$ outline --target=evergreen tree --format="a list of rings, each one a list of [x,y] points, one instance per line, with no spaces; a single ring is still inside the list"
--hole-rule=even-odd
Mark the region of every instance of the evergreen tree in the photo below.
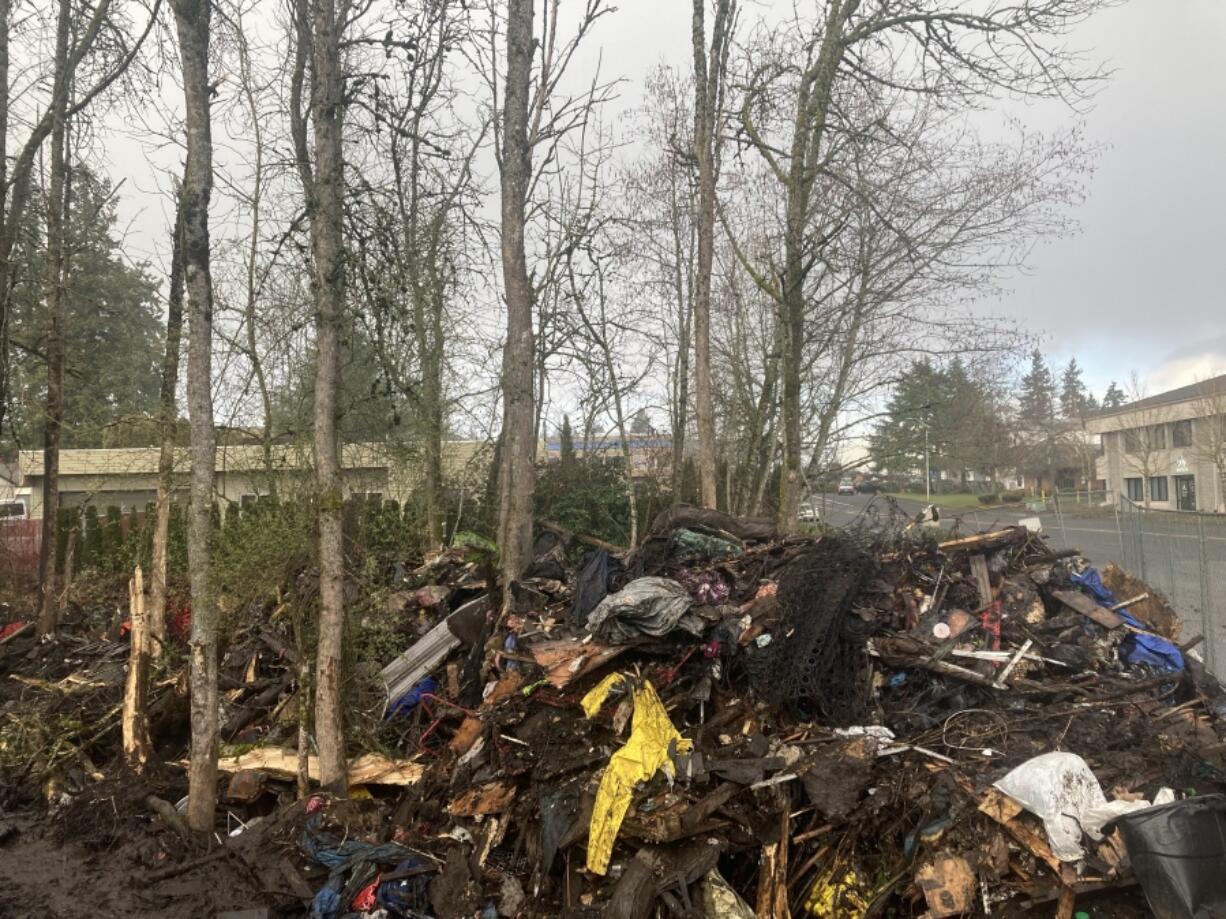
[[[78,165],[73,169],[72,206],[66,231],[71,250],[65,305],[65,358],[63,447],[123,446],[157,442],[150,439],[158,406],[163,332],[156,283],[143,266],[126,263],[116,238],[117,204],[111,182]],[[10,325],[13,410],[11,422],[17,441],[24,444],[41,444],[46,385],[46,367],[42,348],[46,325],[41,270],[44,216],[41,204],[29,208],[14,258],[18,265]]]
[[[630,433],[641,436],[653,434],[653,429],[649,414],[645,408],[640,408],[632,418],[630,426]]]
[[[1056,417],[1056,387],[1052,373],[1046,364],[1040,351],[1036,349],[1032,352],[1030,369],[1022,378],[1019,399],[1019,420],[1026,431],[1035,434],[1047,434],[1052,430]]]
[[[563,467],[570,468],[574,463],[576,457],[571,423],[568,415],[564,415],[563,422],[559,433],[560,461]]]
[[[939,439],[943,381],[943,375],[927,358],[915,361],[894,390],[886,407],[886,416],[870,437],[870,454],[875,468],[909,472],[924,469],[925,434],[927,433],[930,465],[934,468],[939,468],[933,441]]]
[[[1108,410],[1118,409],[1124,406],[1127,401],[1126,395],[1113,379],[1110,383],[1104,395],[1102,402],[1102,408]]]
[[[1074,356],[1070,360],[1063,373],[1061,381],[1060,401],[1061,413],[1064,419],[1071,421],[1081,421],[1090,409],[1091,398],[1087,393],[1086,388],[1082,379],[1081,370]]]

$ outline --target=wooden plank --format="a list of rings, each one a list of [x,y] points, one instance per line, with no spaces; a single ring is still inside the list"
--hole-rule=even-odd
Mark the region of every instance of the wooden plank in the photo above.
[[[947,552],[960,549],[985,548],[992,545],[1012,540],[1015,536],[1017,528],[1009,529],[974,535],[950,540],[938,544],[938,548],[943,552]]]
[[[1052,596],[1060,602],[1090,619],[1108,629],[1117,629],[1125,624],[1122,617],[1100,605],[1092,598],[1080,592],[1064,590],[1057,590],[1052,592]]]
[[[350,760],[348,771],[348,783],[352,786],[365,784],[407,786],[416,784],[425,773],[425,765],[407,760],[394,760],[377,754],[367,753]],[[221,772],[233,773],[248,769],[259,770],[281,778],[292,778],[297,775],[298,751],[272,747],[258,747],[237,756],[219,758],[218,768]],[[317,756],[308,756],[308,776],[313,781],[319,781],[319,764]],[[180,765],[187,766],[186,761],[180,761]]]
[[[983,610],[988,608],[994,601],[986,556],[981,553],[971,557],[970,561],[972,573],[976,581],[979,593],[979,608]]]
[[[994,787],[987,790],[978,809],[998,823],[1020,844],[1026,848],[1038,859],[1046,864],[1058,875],[1062,872],[1062,863],[1055,857],[1043,835],[1032,828],[1018,818],[1023,810],[1022,806]]]

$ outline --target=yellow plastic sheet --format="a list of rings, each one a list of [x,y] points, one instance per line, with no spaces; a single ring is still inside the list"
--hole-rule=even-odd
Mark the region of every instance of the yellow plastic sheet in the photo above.
[[[691,751],[692,742],[682,737],[673,725],[653,685],[645,680],[633,693],[634,708],[631,733],[625,745],[613,754],[604,772],[593,807],[587,850],[587,868],[598,875],[606,874],[616,838],[637,784],[646,781],[662,769],[672,778],[673,766],[669,756],[670,744],[679,753]],[[589,719],[596,714],[614,687],[625,681],[624,675],[614,674],[604,680],[584,697],[581,704]]]

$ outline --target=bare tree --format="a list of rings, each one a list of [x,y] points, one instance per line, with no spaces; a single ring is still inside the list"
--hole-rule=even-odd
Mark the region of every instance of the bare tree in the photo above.
[[[527,251],[530,224],[541,215],[541,201],[532,193],[548,172],[559,169],[563,142],[571,132],[585,124],[592,110],[610,96],[609,89],[594,82],[588,91],[568,97],[559,88],[584,38],[607,9],[601,0],[586,0],[571,37],[559,36],[559,0],[545,0],[541,22],[541,38],[534,39],[535,0],[508,0],[503,37],[505,63],[498,62],[500,4],[489,4],[492,22],[486,47],[474,46],[473,64],[485,77],[499,115],[495,120],[495,152],[500,178],[500,253],[507,318],[501,377],[503,412],[498,469],[500,567],[505,578],[517,578],[529,561],[535,481],[535,459],[539,426],[533,364],[538,355],[533,327],[533,315],[541,286],[562,283],[560,250],[547,253],[539,272],[529,273]],[[540,62],[534,73],[535,51],[540,48]]]
[[[51,103],[51,140],[49,178],[46,212],[46,246],[44,264],[44,298],[48,320],[48,333],[46,337],[47,387],[43,452],[43,495],[42,547],[39,573],[41,600],[38,633],[45,636],[55,631],[59,618],[56,566],[56,531],[59,520],[59,454],[64,405],[66,242],[65,238],[68,203],[67,162],[67,116],[71,88],[67,84],[66,63],[70,46],[71,8],[70,0],[60,0],[57,16],[55,50],[57,85],[53,85]]]
[[[412,431],[421,448],[426,525],[431,544],[442,544],[445,519],[443,445],[450,405],[445,374],[454,344],[461,276],[474,262],[467,250],[480,240],[480,227],[475,227],[478,199],[472,164],[486,137],[487,123],[469,124],[457,111],[464,103],[452,68],[456,45],[468,41],[468,12],[464,4],[450,0],[418,9],[399,10],[390,22],[385,79],[366,107],[374,124],[362,134],[372,162],[357,180],[362,200],[351,209],[357,280],[366,309],[358,311],[376,350],[382,377],[403,398],[412,415]]]
[[[744,139],[763,159],[786,200],[781,273],[767,280],[783,316],[782,404],[784,444],[779,513],[781,526],[794,528],[802,489],[803,367],[806,334],[807,280],[821,256],[822,238],[812,227],[825,202],[819,182],[826,174],[833,143],[829,130],[833,121],[846,124],[833,140],[873,129],[842,109],[844,87],[880,86],[972,104],[995,87],[1033,95],[1078,97],[1097,74],[1081,72],[1076,56],[1059,43],[1070,30],[1111,0],[1049,0],[1036,4],[994,6],[981,12],[956,3],[934,10],[916,0],[888,0],[868,6],[860,0],[823,0],[812,23],[796,22],[794,30],[777,30],[765,41],[768,47],[778,39],[788,47],[780,53],[755,54],[745,82],[739,125]],[[788,128],[773,135],[764,128],[764,118],[786,107],[793,113]]]
[[[736,11],[736,0],[715,0],[715,15],[708,50],[704,14],[707,0],[692,0],[692,39],[694,74],[694,153],[698,168],[697,260],[694,305],[694,335],[696,402],[699,446],[698,459],[703,504],[713,509],[717,503],[715,427],[711,380],[710,334],[711,290],[715,243],[715,202],[719,163],[721,113],[723,108],[728,60]]]
[[[532,370],[535,350],[532,327],[534,294],[527,267],[525,242],[527,198],[532,171],[532,142],[529,117],[530,84],[533,54],[533,0],[508,0],[506,35],[506,71],[499,164],[501,180],[501,254],[507,313],[506,339],[503,352],[502,384],[504,405],[501,462],[499,473],[499,542],[502,573],[508,581],[519,576],[529,561],[535,476],[534,466],[536,447]]]
[[[295,0],[295,60],[290,107],[296,157],[305,197],[311,237],[312,282],[316,319],[315,355],[314,428],[320,581],[320,612],[316,670],[315,723],[322,785],[338,795],[347,794],[347,767],[342,689],[344,618],[344,558],[342,536],[343,488],[337,427],[337,396],[339,384],[339,333],[346,288],[343,232],[344,166],[343,133],[345,106],[341,43],[352,5],[346,0]],[[304,113],[301,97],[310,59],[309,111]],[[307,118],[313,128],[313,150],[308,150]]]
[[[191,435],[191,508],[188,532],[192,618],[190,643],[191,753],[187,823],[196,833],[212,831],[217,797],[217,765],[219,732],[218,661],[218,613],[210,577],[209,529],[214,487],[216,435],[214,429],[211,384],[213,329],[213,295],[210,268],[209,205],[213,186],[212,141],[208,71],[212,0],[170,0],[175,14],[184,90],[187,149],[185,173],[180,196],[183,265],[189,316],[189,341],[187,390]]]

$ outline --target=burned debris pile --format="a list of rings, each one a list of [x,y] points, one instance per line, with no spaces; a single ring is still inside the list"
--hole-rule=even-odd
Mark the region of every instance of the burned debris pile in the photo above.
[[[228,844],[279,879],[264,886],[262,908],[284,915],[694,917],[1060,915],[1107,898],[1131,915],[1188,916],[1226,905],[1226,881],[1211,867],[1222,846],[1226,698],[1162,597],[1119,569],[1099,571],[1077,553],[1052,551],[1042,537],[1019,527],[962,537],[907,526],[781,538],[770,524],[681,507],[668,513],[632,552],[580,548],[564,534],[542,529],[533,565],[521,581],[500,589],[471,549],[447,548],[406,573],[389,603],[406,630],[403,652],[382,667],[383,698],[360,702],[378,710],[381,726],[369,750],[351,762],[349,801],[295,792],[295,775],[314,763],[294,750],[296,664],[283,624],[267,622],[230,650],[226,741]],[[115,684],[116,652],[80,647],[80,668],[6,699],[1,744],[14,744],[35,696],[53,718],[66,695]],[[21,636],[7,656],[38,654],[29,636]],[[78,733],[76,749],[87,755],[98,742]],[[110,708],[94,701],[95,723],[102,728]]]

